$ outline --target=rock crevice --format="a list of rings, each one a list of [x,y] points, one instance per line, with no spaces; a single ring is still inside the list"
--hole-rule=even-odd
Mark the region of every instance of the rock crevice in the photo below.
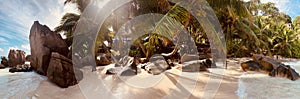
[[[69,51],[66,42],[64,42],[64,41],[60,35],[50,30],[47,26],[43,25],[42,25],[37,21],[35,21],[31,28],[29,37],[30,41],[31,55],[31,65],[36,72],[43,75],[47,75],[47,69],[50,61],[51,55],[52,52],[56,52],[62,55],[67,56],[67,55]]]
[[[46,25],[42,25],[37,21],[35,21],[31,28],[29,37],[30,41],[31,54],[28,58],[34,71],[42,75],[44,75],[48,77],[50,81],[61,87],[66,88],[66,87],[74,85],[78,83],[78,81],[82,79],[82,71],[75,67],[73,67],[72,60],[67,58],[69,52],[70,52],[66,43],[59,34],[56,33],[50,30]]]

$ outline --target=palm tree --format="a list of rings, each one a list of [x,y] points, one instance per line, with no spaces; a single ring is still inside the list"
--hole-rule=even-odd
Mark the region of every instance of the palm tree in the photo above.
[[[64,3],[64,4],[71,3],[77,4],[77,6],[81,13],[84,11],[84,10],[92,0],[66,0]]]
[[[255,9],[252,9],[254,14],[256,14],[255,10],[257,8],[254,4],[250,6],[250,4],[246,5],[246,3],[240,0],[229,0],[231,1],[225,0],[208,0],[208,1],[213,8],[220,22],[224,33],[226,38],[227,52],[228,54],[232,54],[235,56],[247,56],[254,52],[259,53],[261,52],[258,46],[262,46],[260,45],[264,43],[260,40],[259,40],[257,36],[260,32],[260,28],[257,27],[253,20],[255,19],[252,15],[248,8],[255,8]],[[258,4],[259,4],[259,1],[254,1]],[[238,50],[244,50],[242,51],[236,51]],[[242,49],[238,48],[242,47]]]
[[[185,28],[189,30],[191,34],[196,41],[200,42],[202,37],[202,41],[208,41],[204,34],[203,30],[197,20],[188,12],[182,8],[165,0],[151,0],[153,1],[145,0],[134,0],[135,6],[132,6],[131,9],[120,9],[122,8],[116,10],[114,15],[118,15],[118,16],[112,16],[110,20],[104,23],[105,24],[100,30],[101,34],[108,34],[107,28],[113,27],[114,33],[116,33],[119,26],[129,20],[133,16],[127,15],[120,17],[118,12],[123,12],[127,10],[132,10],[134,7],[134,11],[131,12],[134,17],[141,14],[154,12],[155,13],[161,13],[171,17],[177,20],[182,24],[184,24]],[[225,33],[229,41],[231,37],[233,38],[237,37],[246,39],[245,38],[249,37],[248,41],[249,40],[254,40],[256,45],[260,44],[255,34],[255,25],[251,21],[249,17],[249,13],[241,0],[230,0],[229,2],[226,0],[208,0],[208,3],[212,6],[220,20]],[[65,4],[66,3],[71,2],[77,4],[80,11],[83,11],[87,4],[90,0],[84,1],[86,0],[66,0]],[[99,40],[105,40],[102,38],[106,36],[99,36]],[[169,33],[165,31],[161,31],[161,33]],[[119,19],[124,16],[126,18]],[[183,15],[181,16],[175,16],[177,15]],[[253,27],[249,27],[250,24]],[[237,31],[234,30],[237,29]]]
[[[298,16],[294,18],[293,21],[293,26],[295,31],[299,34],[300,32],[300,16]],[[298,37],[299,37],[299,36],[298,35]]]
[[[55,32],[60,33],[64,33],[62,34],[66,36],[66,41],[68,46],[71,46],[73,39],[72,40],[73,36],[73,33],[76,27],[77,21],[78,21],[80,17],[81,16],[73,13],[66,13],[62,18],[60,24],[60,25],[55,28]]]
[[[247,2],[245,2],[245,5],[249,11],[253,16],[257,16],[259,13],[259,7],[260,9],[259,5],[261,4],[261,1],[259,0],[251,0]]]
[[[274,48],[276,52],[275,54],[284,56],[285,57],[299,57],[299,53],[300,49],[299,40],[296,35],[297,35],[295,31],[294,31],[288,27],[283,23],[279,23],[281,24],[278,24],[278,32],[274,32],[277,33],[274,35],[277,35],[273,37],[274,39],[274,44],[273,48]]]
[[[299,50],[298,46],[299,44],[299,40],[296,27],[295,26],[295,21],[292,26],[291,23],[292,25],[291,18],[291,17],[283,13],[280,13],[273,3],[265,3],[267,4],[262,4],[258,5],[262,15],[258,15],[254,17],[256,17],[255,23],[261,30],[261,32],[259,36],[258,36],[260,40],[263,40],[266,44],[268,48],[269,55],[279,55],[287,57],[299,57],[298,55]]]

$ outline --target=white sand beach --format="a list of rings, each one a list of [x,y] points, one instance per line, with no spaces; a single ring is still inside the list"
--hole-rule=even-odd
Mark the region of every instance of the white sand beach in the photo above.
[[[280,99],[284,98],[285,99],[295,99],[299,98],[300,94],[296,94],[300,92],[300,80],[292,81],[285,78],[277,78],[271,77],[265,74],[254,72],[246,72],[242,74],[239,79],[239,86],[238,93],[240,97],[240,98],[244,98],[263,99],[273,99],[275,98]],[[299,73],[300,69],[300,61],[295,61],[297,62],[285,62],[285,64],[290,65]]]
[[[39,86],[41,86],[40,82],[43,81],[44,81],[48,78],[39,75],[33,72],[16,73],[12,73],[8,72],[9,69],[7,68],[5,69],[0,69],[0,98],[3,99],[11,98],[12,99],[30,99],[30,97],[34,94],[33,91]]]
[[[34,97],[41,99],[45,99],[52,98],[50,99],[70,98],[75,99],[92,98],[119,98],[126,99],[130,98],[139,99],[141,98],[146,99],[151,99],[164,98],[168,99],[181,98],[197,99],[202,97],[205,98],[209,97],[220,98],[229,98],[234,99],[238,98],[237,89],[238,91],[238,78],[242,73],[239,64],[241,64],[237,61],[233,60],[229,62],[227,70],[215,68],[209,70],[212,72],[181,72],[179,67],[175,67],[169,70],[162,74],[153,76],[153,75],[148,74],[144,71],[140,74],[135,76],[125,77],[120,78],[116,75],[105,75],[104,72],[107,68],[103,67],[98,67],[98,78],[103,80],[92,80],[88,78],[95,78],[95,73],[91,73],[85,72],[89,77],[85,77],[79,84],[65,89],[59,88],[51,83],[47,81],[42,81],[40,86],[36,89]],[[206,87],[210,85],[208,83],[210,78],[220,79],[218,80],[222,82],[219,84],[212,84],[215,85],[220,85],[218,86],[213,86],[218,88],[215,92]],[[103,84],[93,85],[96,83],[101,83]],[[213,79],[211,83],[215,83]],[[218,71],[224,71],[222,72],[216,72]],[[47,93],[44,92],[47,90]]]
[[[5,74],[1,70],[1,79],[5,80],[3,75],[7,75],[5,77],[15,77],[12,75],[27,75],[24,77],[34,78],[31,80],[26,80],[26,84],[15,84],[8,81],[6,86],[0,86],[5,88],[0,89],[23,90],[18,92],[6,90],[2,90],[1,93],[5,92],[1,98],[6,98],[17,99],[21,98],[44,99],[86,99],[103,98],[108,99],[112,98],[131,99],[151,99],[164,98],[169,99],[180,98],[184,98],[188,97],[189,99],[208,98],[224,99],[253,98],[253,99],[260,98],[297,98],[300,91],[300,81],[291,81],[285,78],[279,78],[269,77],[268,75],[255,72],[243,72],[240,67],[240,63],[249,60],[249,58],[236,58],[234,59],[228,59],[228,67],[226,70],[218,68],[209,69],[212,72],[181,72],[179,67],[176,67],[169,70],[162,74],[153,76],[153,75],[148,74],[144,71],[140,74],[135,76],[121,77],[114,75],[105,75],[104,72],[109,66],[103,67],[98,67],[98,73],[83,72],[90,76],[84,78],[79,84],[65,88],[60,88],[50,82],[46,79],[32,72],[28,73],[19,73],[11,74],[9,73]],[[299,71],[297,64],[297,62],[288,62]],[[31,86],[23,88],[27,84]],[[10,86],[9,87],[9,83],[14,85]],[[12,78],[16,80],[19,78]],[[11,87],[17,85],[17,87]],[[209,85],[215,85],[212,87]]]

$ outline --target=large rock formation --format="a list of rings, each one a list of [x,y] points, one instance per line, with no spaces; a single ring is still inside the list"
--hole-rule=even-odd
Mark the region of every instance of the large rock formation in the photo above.
[[[8,65],[12,67],[16,67],[17,65],[21,65],[25,64],[25,55],[26,53],[25,52],[21,50],[16,50],[12,49],[9,51],[8,60]]]
[[[32,60],[31,55],[27,55],[25,58],[25,61],[30,62]]]
[[[6,57],[5,56],[1,56],[1,64],[6,67],[10,66],[8,65],[8,61]]]
[[[242,69],[245,71],[256,71],[266,73],[270,74],[269,75],[269,76],[276,77],[285,77],[291,80],[296,80],[300,78],[300,76],[293,68],[288,65],[283,64],[270,57],[261,55],[254,54],[253,57],[253,61],[249,61],[242,63],[241,64]]]
[[[50,61],[51,56],[51,52],[57,52],[62,55],[67,56],[67,55],[69,51],[67,45],[64,41],[60,35],[50,30],[47,26],[43,25],[42,25],[37,21],[35,21],[31,28],[30,33],[29,40],[30,38],[31,56],[31,65],[36,72],[43,75],[46,75],[48,66]]]
[[[0,69],[2,69],[7,68],[5,66],[0,63]]]
[[[65,88],[69,86],[77,84],[79,80],[81,80],[83,76],[83,73],[78,69],[74,67],[73,68],[72,61],[64,56],[57,53],[52,53],[51,59],[49,65],[47,72],[47,76],[49,79],[49,80],[53,82],[59,86]]]

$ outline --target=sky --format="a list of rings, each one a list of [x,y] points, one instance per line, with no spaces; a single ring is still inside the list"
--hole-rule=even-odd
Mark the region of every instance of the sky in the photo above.
[[[61,18],[65,13],[69,12],[78,13],[78,10],[76,9],[76,5],[72,4],[68,4],[64,6],[64,0],[1,0],[0,7],[0,56],[7,56],[10,49],[19,49],[23,50],[28,54],[30,54],[30,50],[29,39],[30,28],[34,21],[38,20],[42,24],[46,25],[53,30],[59,23]],[[281,12],[285,12],[293,18],[300,14],[300,1],[296,0],[261,0],[262,3],[269,2],[274,2]]]
[[[283,12],[287,14],[293,18],[294,18],[299,15],[300,15],[300,0],[261,0],[261,4],[262,3],[272,2],[276,4],[276,7],[278,7],[281,13],[282,12]]]
[[[34,21],[38,20],[41,24],[45,24],[46,25],[51,29],[53,30],[57,25],[59,25],[60,20],[63,15],[68,12],[74,13],[78,13],[78,11],[75,4],[68,4],[64,6],[64,0],[1,0],[0,7],[0,56],[8,56],[8,53],[9,49],[19,49],[23,50],[27,53],[25,54],[30,54],[29,36],[30,30],[30,29]]]

